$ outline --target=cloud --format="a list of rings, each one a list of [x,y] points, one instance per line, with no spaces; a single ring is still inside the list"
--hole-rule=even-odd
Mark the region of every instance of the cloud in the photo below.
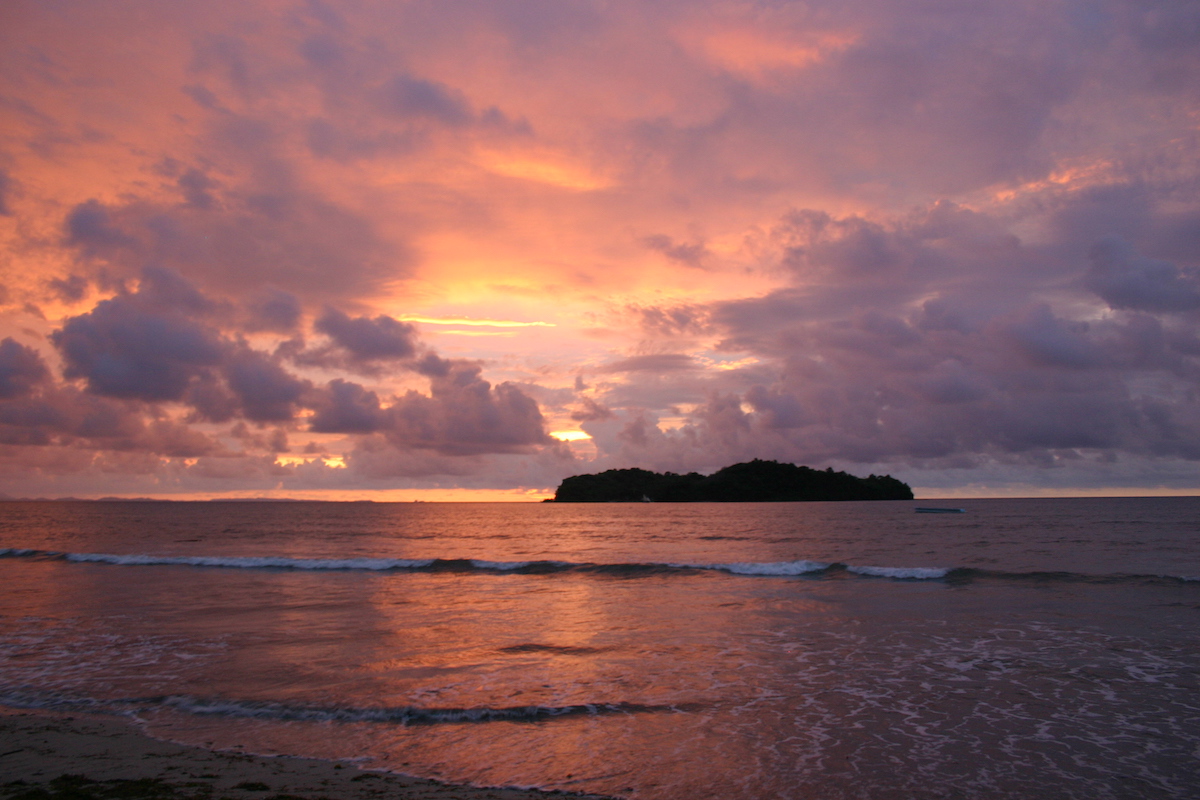
[[[699,366],[690,355],[678,353],[663,353],[637,356],[619,360],[602,366],[598,371],[605,373],[651,372],[656,373],[695,369]]]
[[[0,37],[11,54],[0,89],[8,145],[0,156],[0,280],[5,298],[0,369],[0,472],[27,462],[48,485],[139,488],[501,485],[611,466],[701,470],[756,457],[936,475],[1098,475],[1183,475],[1159,463],[1196,458],[1200,417],[1192,400],[1200,374],[1200,178],[1194,85],[1200,76],[1195,3],[1164,0],[1091,6],[983,0],[969,18],[917,0],[750,4],[697,1],[486,3],[180,5],[132,1],[142,25],[69,1],[63,14],[31,6]],[[420,336],[406,319],[543,320],[555,328],[511,328],[501,337]],[[348,468],[274,460],[289,443],[344,457]],[[553,444],[543,431],[572,419],[593,432],[593,443]]]
[[[309,384],[287,373],[275,358],[232,340],[217,327],[223,309],[173,272],[148,267],[136,291],[126,291],[99,303],[90,311],[68,319],[50,338],[63,357],[65,379],[84,379],[88,391],[97,395],[155,403],[166,401],[184,402],[193,406],[201,418],[223,422],[237,412],[256,422],[291,420]]]
[[[405,118],[424,118],[453,126],[466,124],[473,116],[468,104],[461,94],[453,91],[438,83],[405,75],[398,75],[386,83],[377,93],[377,102],[385,112]]]
[[[247,304],[246,309],[248,319],[244,325],[245,329],[252,332],[264,331],[287,332],[294,330],[301,318],[302,308],[296,295],[270,287],[268,287],[259,292],[257,296]]]
[[[14,191],[14,185],[12,179],[5,170],[0,169],[0,216],[11,216],[12,212],[10,203],[11,197]]]
[[[310,421],[310,430],[323,433],[350,433],[363,434],[378,431],[385,425],[385,417],[377,394],[358,384],[340,379],[333,379],[313,404],[316,412]]]
[[[290,374],[272,356],[247,348],[240,348],[227,359],[223,369],[229,388],[239,400],[242,412],[247,419],[258,422],[279,422],[291,420],[298,409],[298,404],[310,385],[307,381],[301,380]]]
[[[998,323],[999,333],[1010,337],[1018,350],[1036,365],[1057,368],[1081,369],[1100,366],[1104,359],[1103,351],[1088,337],[1089,325],[1085,322],[1070,323],[1056,317],[1047,305],[1038,305],[1017,319]]]
[[[365,290],[382,279],[386,267],[393,271],[407,260],[400,247],[381,241],[369,222],[356,215],[294,187],[256,187],[223,195],[223,204],[196,205],[193,199],[179,206],[139,200],[112,206],[92,200],[75,207],[66,218],[67,240],[80,253],[79,269],[106,269],[119,276],[136,276],[148,261],[187,275],[210,290],[233,292],[287,285],[291,293],[313,300]],[[326,270],[338,270],[341,278],[332,285],[326,278]]]
[[[65,220],[66,241],[79,248],[86,255],[94,255],[102,253],[112,253],[133,248],[137,243],[134,238],[126,234],[115,225],[107,208],[95,199],[91,199],[74,207],[68,214]]]
[[[206,434],[173,420],[146,418],[141,407],[131,402],[95,396],[66,387],[44,386],[36,396],[25,396],[0,400],[0,443],[40,448],[50,446],[86,451],[141,452],[174,457],[191,457],[220,451],[220,445]],[[18,452],[16,458],[38,458],[34,453]],[[83,466],[77,459],[67,459],[72,469]]]
[[[1115,309],[1135,309],[1153,312],[1183,312],[1200,308],[1200,284],[1195,275],[1183,273],[1179,268],[1170,262],[1138,256],[1128,242],[1116,237],[1106,237],[1088,250],[1092,266],[1085,278],[1087,285]]]
[[[324,313],[313,325],[316,330],[329,336],[336,345],[348,353],[351,359],[359,361],[399,360],[411,358],[416,352],[416,330],[414,326],[399,321],[389,316],[381,315],[372,319],[364,317],[353,318],[333,308],[327,308]]]
[[[481,377],[481,366],[470,362],[434,359],[427,359],[421,371],[430,376],[430,396],[410,391],[397,398],[387,411],[384,434],[393,445],[404,448],[413,447],[430,449],[445,455],[528,452],[533,446],[553,444],[544,429],[544,420],[536,402],[511,383],[505,381],[494,387]]]
[[[9,338],[0,342],[0,443],[12,446],[67,446],[97,451],[92,467],[73,460],[63,468],[88,471],[117,452],[154,454],[166,459],[191,459],[187,480],[260,480],[271,474],[255,459],[288,449],[286,429],[358,437],[375,435],[396,451],[421,450],[454,459],[500,453],[531,454],[541,447],[557,447],[546,435],[538,403],[512,381],[491,386],[478,362],[444,358],[420,347],[415,327],[388,316],[353,317],[330,307],[312,324],[331,344],[292,358],[298,365],[338,371],[382,362],[430,382],[429,394],[411,390],[382,402],[377,392],[338,376],[321,386],[285,367],[283,357],[302,345],[289,340],[274,353],[253,347],[238,330],[268,322],[295,324],[293,297],[275,290],[249,302],[250,325],[245,310],[214,300],[172,271],[147,267],[134,289],[122,284],[115,296],[97,302],[91,310],[68,318],[49,337],[63,358],[63,378],[82,381],[83,390],[56,382],[38,352]],[[226,436],[241,445],[226,444],[198,427],[196,423],[223,423],[236,421]],[[129,469],[167,469],[141,458],[119,462]],[[300,470],[303,480],[332,480],[323,471]],[[260,428],[275,426],[269,434],[250,434],[246,421]],[[449,472],[471,472],[467,466]]]
[[[63,356],[65,378],[84,378],[90,391],[105,396],[158,401],[182,399],[191,383],[209,369],[222,363],[225,347],[216,329],[188,316],[198,311],[199,297],[182,292],[165,272],[150,270],[145,273],[145,289],[139,292],[122,294],[99,303],[90,312],[68,319],[61,329],[52,333],[51,340]]]
[[[0,341],[0,399],[8,399],[28,395],[50,376],[42,358],[36,351],[17,342],[9,336]]]
[[[659,234],[645,237],[642,241],[646,247],[662,254],[668,258],[688,266],[700,268],[704,266],[705,260],[712,255],[702,243],[680,243],[665,235]]]
[[[759,295],[682,308],[641,308],[639,313],[656,335],[687,342],[691,331],[662,321],[703,319],[721,354],[756,356],[756,366],[722,373],[674,370],[686,359],[638,356],[609,366],[639,376],[635,385],[601,385],[589,390],[588,403],[603,404],[609,415],[583,418],[605,465],[704,470],[753,457],[822,464],[884,463],[900,469],[970,469],[1007,460],[1043,470],[1119,452],[1129,457],[1193,459],[1200,453],[1200,419],[1187,399],[1200,375],[1195,320],[1178,313],[1194,308],[1191,275],[1163,261],[1140,258],[1121,240],[1106,239],[1090,249],[1091,268],[1084,267],[1088,247],[1073,230],[1066,239],[1023,244],[997,218],[939,203],[926,211],[873,221],[814,212],[787,212],[767,236],[778,264],[794,277],[795,285]],[[1079,288],[1080,278],[1108,301],[1114,313],[1096,316],[1097,305]],[[1070,243],[1077,247],[1078,260],[1057,260]],[[662,416],[676,417],[669,428],[662,426]]]

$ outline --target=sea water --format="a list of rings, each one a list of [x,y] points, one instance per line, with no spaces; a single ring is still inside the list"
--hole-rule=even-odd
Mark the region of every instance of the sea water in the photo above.
[[[957,501],[966,514],[917,515],[911,502],[735,504],[489,504],[0,502],[0,703],[10,708],[128,716],[154,736],[214,748],[352,760],[364,767],[482,785],[532,786],[662,800],[748,798],[1200,798],[1200,498]]]

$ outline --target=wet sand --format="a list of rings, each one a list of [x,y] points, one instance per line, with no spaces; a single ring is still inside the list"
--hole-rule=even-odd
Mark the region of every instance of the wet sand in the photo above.
[[[25,714],[0,714],[0,796],[20,800],[102,800],[119,797],[128,800],[224,800],[315,800],[320,797],[341,800],[543,800],[550,798],[602,799],[596,796],[562,792],[456,786],[394,774],[362,771],[349,764],[287,757],[268,757],[207,750],[158,741],[141,734],[133,725],[118,720]]]

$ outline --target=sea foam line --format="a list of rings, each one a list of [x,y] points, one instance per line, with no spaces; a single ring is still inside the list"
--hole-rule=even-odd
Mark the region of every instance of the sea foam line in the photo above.
[[[934,579],[943,577],[951,570],[939,568],[899,568],[845,565],[807,560],[767,562],[694,563],[690,562],[598,564],[546,560],[540,561],[500,561],[480,559],[443,559],[433,558],[411,559],[376,558],[312,559],[272,556],[173,556],[142,554],[66,553],[0,548],[0,556],[58,558],[77,563],[101,563],[122,566],[185,566],[242,569],[316,570],[417,571],[543,572],[578,571],[613,573],[629,573],[683,570],[710,570],[746,576],[795,576],[820,574],[839,567],[867,576],[903,579]]]
[[[427,568],[434,563],[436,559],[387,559],[379,558],[305,559],[263,556],[232,557],[216,556],[162,556],[138,554],[121,555],[98,553],[66,553],[64,559],[74,562],[94,562],[128,566],[163,565],[176,565],[252,569],[347,570],[367,570],[378,571]]]
[[[289,721],[322,722],[373,722],[396,723],[407,725],[504,721],[530,722],[551,718],[569,716],[649,713],[682,710],[674,706],[654,705],[623,702],[607,703],[586,703],[558,706],[535,705],[500,707],[491,706],[451,708],[410,706],[380,707],[305,706],[280,703],[199,698],[187,696],[169,696],[158,698],[146,698],[141,701],[164,705],[190,714]]]
[[[623,702],[583,703],[559,706],[537,705],[498,707],[427,707],[417,706],[371,707],[297,705],[266,701],[247,701],[179,695],[112,699],[104,700],[25,690],[0,688],[0,704],[13,708],[93,713],[115,713],[127,715],[164,707],[194,715],[292,722],[387,723],[406,725],[424,725],[444,723],[479,723],[499,721],[536,722],[558,717],[695,711],[695,705],[663,705]]]
[[[850,575],[901,581],[943,580],[965,582],[981,578],[1025,582],[1163,582],[1196,584],[1200,579],[1196,576],[1153,574],[1117,574],[1103,575],[1057,571],[1010,572],[963,567],[905,567],[862,565],[804,560],[773,562],[746,562],[706,563],[702,562],[580,563],[554,560],[508,561],[456,558],[430,558],[410,559],[365,557],[333,559],[313,559],[278,556],[173,556],[142,554],[70,553],[21,548],[0,548],[0,558],[21,558],[130,566],[184,566],[209,568],[320,571],[424,572],[527,574],[545,574],[575,572],[626,577],[634,577],[677,572],[712,571],[748,577],[796,577],[819,578]]]

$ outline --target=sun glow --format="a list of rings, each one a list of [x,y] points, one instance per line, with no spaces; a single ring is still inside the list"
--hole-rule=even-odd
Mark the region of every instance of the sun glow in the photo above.
[[[568,442],[589,440],[593,437],[581,430],[563,430],[561,431],[553,431],[549,433],[550,436],[560,441]]]
[[[540,321],[523,321],[479,319],[460,317],[432,317],[412,315],[403,315],[396,317],[402,321],[441,325],[456,325],[510,328],[529,327],[556,327],[555,323]]]
[[[492,152],[484,155],[484,167],[492,172],[502,176],[541,183],[576,191],[592,191],[608,188],[612,183],[579,165],[567,163],[559,158],[521,154],[508,154]]]
[[[275,463],[281,466],[301,466],[315,462],[320,462],[328,467],[338,469],[345,469],[347,466],[343,456],[338,455],[330,456],[304,455],[277,454]]]

